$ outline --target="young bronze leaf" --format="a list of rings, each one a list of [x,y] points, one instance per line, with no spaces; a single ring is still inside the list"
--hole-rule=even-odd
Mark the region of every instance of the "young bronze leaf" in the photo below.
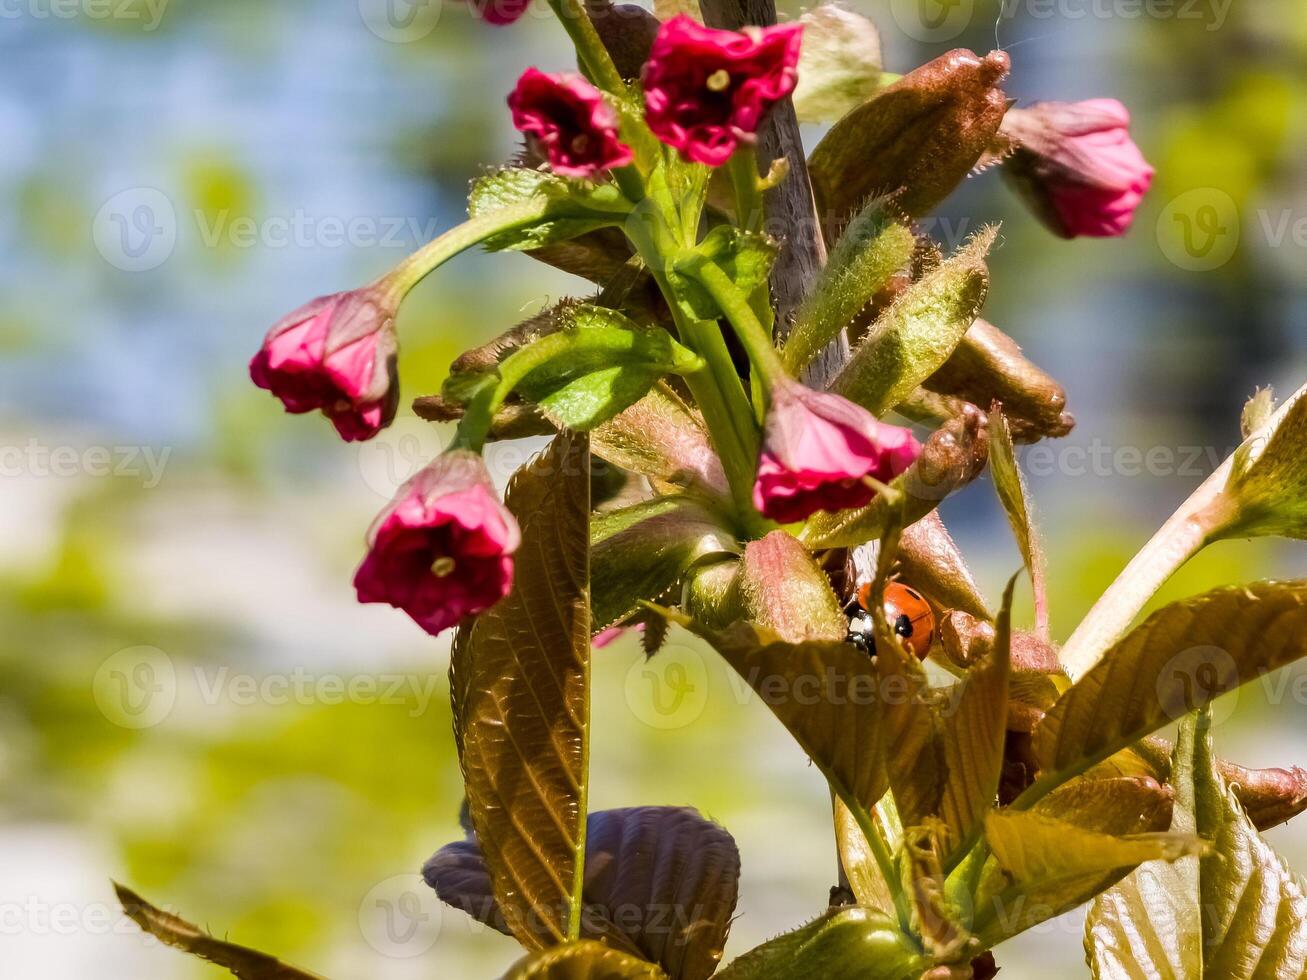
[[[861,819],[886,791],[882,692],[871,661],[862,651],[845,642],[815,641],[788,644],[766,628],[742,621],[723,631],[714,631],[684,617],[673,618],[708,641],[758,694],[824,774],[834,790]]]
[[[324,980],[320,976],[289,966],[266,954],[216,938],[193,924],[154,906],[124,886],[114,883],[115,891],[124,911],[140,928],[165,944],[224,968],[240,980]]]
[[[848,620],[826,574],[803,546],[787,532],[778,530],[746,545],[739,573],[735,578],[736,600],[744,618],[768,629],[787,642],[800,643],[806,640],[844,641],[848,632]]]
[[[1063,781],[1066,774],[1079,772],[1240,685],[1307,655],[1307,581],[1257,583],[1246,586],[1219,589],[1160,609],[1116,645],[1048,711],[1034,731],[1034,748],[1043,772],[1037,787],[1049,788]]]
[[[1086,947],[1095,977],[1104,980],[1165,975],[1169,970],[1180,969],[1179,976],[1196,976],[1198,965],[1206,977],[1300,977],[1307,973],[1307,900],[1303,883],[1259,836],[1220,771],[1211,746],[1208,717],[1205,713],[1182,724],[1173,767],[1177,793],[1176,822],[1212,841],[1212,849],[1183,876],[1161,874],[1153,865],[1143,868],[1104,895],[1092,907],[1086,927]]]
[[[1221,778],[1229,785],[1259,832],[1264,832],[1288,821],[1307,811],[1307,770],[1297,766],[1288,769],[1279,767],[1252,769],[1218,758],[1216,765]],[[1174,748],[1165,738],[1153,736],[1136,743],[1132,748],[1117,754],[1099,766],[1117,765],[1123,768],[1130,767],[1157,780],[1166,780],[1170,778]]]
[[[672,980],[705,980],[715,969],[723,950],[738,892],[739,854],[731,835],[690,808],[642,807],[595,812],[587,820],[586,861],[581,938],[600,941],[613,948],[660,965]],[[501,931],[507,931],[491,890],[490,877],[475,838],[444,846],[424,867],[424,876],[442,901]]]
[[[505,501],[523,529],[513,589],[507,598],[459,631],[451,658],[451,692],[471,819],[491,876],[496,900],[513,935],[529,948],[542,948],[579,936],[581,883],[588,756],[590,625],[588,583],[589,448],[586,436],[561,434],[544,454],[514,476]]]
[[[596,515],[593,522],[591,575],[593,626],[597,631],[622,620],[637,609],[641,601],[654,601],[674,586],[692,564],[713,554],[728,555],[738,553],[740,547],[733,535],[723,527],[724,520],[700,498],[687,494],[662,496],[621,509]]]
[[[985,301],[989,280],[984,259],[996,235],[996,228],[986,228],[973,237],[962,250],[909,286],[879,318],[832,383],[831,389],[868,409],[880,417],[908,397],[946,361],[970,327]]]
[[[528,955],[513,966],[501,980],[666,980],[666,974],[655,965],[591,940],[583,940]]]
[[[1067,784],[1045,797],[1033,806],[1031,811],[1096,833],[1119,836],[1161,831],[1171,827],[1174,794],[1170,789],[1147,777],[1123,777],[1100,779],[1082,777]]]
[[[840,863],[848,879],[848,884],[858,904],[891,915],[896,914],[893,895],[867,840],[866,834],[857,819],[844,803],[837,798],[833,801],[835,833]],[[884,825],[878,807],[871,812],[871,823],[884,831]]]
[[[1007,420],[1000,408],[996,406],[989,414],[990,451],[990,466],[998,496],[1014,533],[1024,562],[1031,578],[1034,597],[1037,635],[1047,639],[1049,628],[1046,577],[1046,563],[1040,538],[1034,522],[1027,486],[1016,459],[1012,439]]]
[[[690,489],[725,498],[730,494],[721,465],[700,419],[666,383],[658,383],[639,401],[592,431],[591,440],[593,453],[606,461],[649,478],[655,489],[662,493]]]
[[[904,578],[933,599],[945,610],[959,610],[982,620],[989,620],[991,616],[987,604],[962,555],[936,510],[904,529],[899,545],[898,562]]]
[[[986,821],[985,837],[998,868],[983,879],[977,895],[974,933],[987,947],[1078,906],[1105,890],[1138,865],[1151,860],[1174,861],[1203,851],[1204,843],[1193,835],[1158,832],[1116,836],[1093,832],[1039,813],[1004,810],[991,813]]]
[[[943,724],[943,747],[947,776],[940,815],[947,830],[941,856],[947,868],[952,857],[964,853],[981,832],[986,815],[994,806],[1003,765],[1010,666],[1011,608],[1015,578],[1007,586],[996,622],[992,649],[970,668],[948,697],[949,712]]]
[[[994,51],[982,58],[958,48],[918,68],[842,118],[817,145],[808,161],[819,212],[827,217],[828,240],[836,239],[847,220],[873,195],[894,193],[899,207],[912,218],[924,215],[945,198],[975,165],[995,137],[1007,107],[1006,97],[998,86],[1011,65],[1007,54]]]
[[[871,909],[852,907],[829,911],[809,924],[767,942],[734,961],[716,975],[717,980],[797,980],[801,978],[820,978],[824,980],[906,980],[920,976],[930,963],[913,939],[904,935],[891,917]]]
[[[1058,382],[1024,356],[1020,348],[1011,338],[982,318],[977,318],[948,359],[923,385],[929,391],[984,406],[1000,401],[1011,426],[1014,441],[1024,443],[1068,434],[1074,426],[1074,419],[1066,410],[1066,393]]]

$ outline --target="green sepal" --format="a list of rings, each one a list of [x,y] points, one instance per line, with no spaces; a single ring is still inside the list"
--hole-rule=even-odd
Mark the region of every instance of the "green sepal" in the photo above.
[[[529,225],[489,237],[482,243],[488,251],[532,250],[569,240],[604,227],[621,225],[632,206],[615,186],[607,184],[596,185],[566,180],[546,172],[521,168],[505,168],[486,175],[473,183],[470,191],[468,211],[470,217],[475,218],[539,199],[542,206],[542,219]]]

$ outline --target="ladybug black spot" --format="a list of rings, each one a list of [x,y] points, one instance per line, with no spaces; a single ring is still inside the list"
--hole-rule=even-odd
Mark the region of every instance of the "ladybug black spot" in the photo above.
[[[895,631],[897,635],[906,638],[910,638],[914,632],[912,622],[908,615],[902,614],[897,619],[895,625]]]

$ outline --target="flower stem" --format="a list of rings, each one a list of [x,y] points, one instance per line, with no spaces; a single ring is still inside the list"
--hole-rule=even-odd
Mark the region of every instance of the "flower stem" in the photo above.
[[[699,256],[691,256],[678,270],[698,281],[717,304],[730,322],[765,388],[788,380],[788,374],[767,330],[757,316],[750,301],[719,266]]]
[[[495,235],[527,227],[543,218],[549,203],[540,197],[472,218],[439,236],[412,254],[384,277],[383,281],[401,297],[407,295],[421,280],[450,259]]]
[[[1062,649],[1060,656],[1064,668],[1074,681],[1081,678],[1102,659],[1104,655],[1122,635],[1161,586],[1185,563],[1219,535],[1237,517],[1237,507],[1223,494],[1234,460],[1228,458],[1175,513],[1137,554],[1084,618]]]
[[[574,44],[580,64],[598,86],[615,95],[625,95],[625,84],[588,14],[578,0],[549,0],[550,5]]]

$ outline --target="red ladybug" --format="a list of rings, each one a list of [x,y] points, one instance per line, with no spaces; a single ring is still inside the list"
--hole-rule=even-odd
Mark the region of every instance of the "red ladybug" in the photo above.
[[[889,582],[885,588],[884,609],[888,624],[902,640],[905,647],[921,659],[925,659],[933,642],[935,629],[934,614],[927,600],[916,590],[899,582]],[[858,590],[851,620],[848,641],[870,653],[874,651],[874,629],[869,610],[870,584],[864,584]]]

